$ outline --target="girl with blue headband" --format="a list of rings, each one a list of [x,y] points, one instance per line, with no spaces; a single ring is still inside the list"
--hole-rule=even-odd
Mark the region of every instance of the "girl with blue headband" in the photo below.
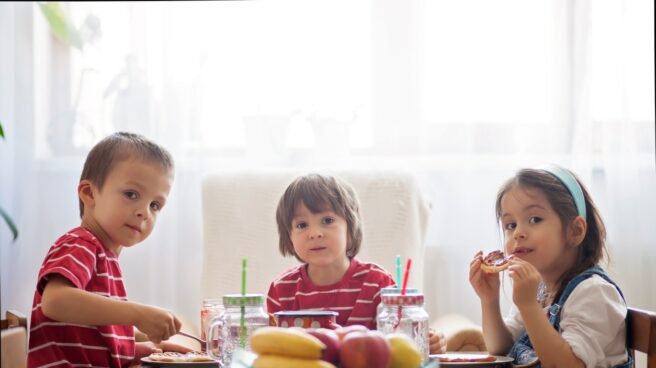
[[[509,258],[508,275],[512,282],[514,305],[506,319],[502,317],[500,309],[500,279],[498,273],[487,273],[481,269],[484,255],[480,250],[470,264],[470,282],[481,301],[483,334],[489,353],[497,355],[507,355],[515,359],[514,363],[548,367],[630,367],[632,363],[626,348],[626,323],[627,307],[620,289],[598,264],[606,256],[604,224],[588,192],[571,172],[558,166],[546,166],[538,169],[522,169],[502,186],[497,196],[496,205],[497,218],[504,234],[505,251]]]

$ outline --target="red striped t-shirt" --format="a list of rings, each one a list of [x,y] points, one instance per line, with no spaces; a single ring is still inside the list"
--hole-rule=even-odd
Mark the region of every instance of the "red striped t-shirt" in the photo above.
[[[77,288],[92,293],[119,300],[127,300],[126,292],[123,283],[121,270],[116,256],[104,246],[89,230],[79,227],[70,231],[58,239],[48,252],[39,272],[31,316],[28,358],[28,367],[126,367],[133,361],[135,353],[134,328],[130,325],[118,325],[96,326],[74,324],[56,321],[44,316],[41,307],[42,293],[48,280],[56,274],[67,279]]]
[[[288,270],[271,283],[268,293],[267,304],[267,309],[270,314],[280,311],[309,310],[329,310],[338,312],[337,323],[342,326],[360,324],[372,329],[376,329],[376,309],[381,300],[380,295],[380,288],[396,285],[391,275],[379,266],[373,263],[365,263],[352,259],[349,268],[340,281],[332,285],[318,286],[312,283],[307,273],[307,265],[303,264]]]

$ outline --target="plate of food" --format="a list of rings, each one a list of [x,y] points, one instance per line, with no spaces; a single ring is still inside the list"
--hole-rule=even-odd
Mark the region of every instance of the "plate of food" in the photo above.
[[[510,367],[513,360],[512,358],[505,356],[498,356],[485,353],[467,353],[463,352],[461,353],[456,353],[434,354],[430,355],[430,358],[440,362],[440,367],[456,367],[460,368],[471,367],[477,368],[486,367]]]
[[[207,368],[211,367],[214,368],[219,367],[219,364],[215,361],[205,352],[192,351],[187,353],[170,352],[154,353],[146,357],[141,358],[141,362],[150,366],[174,367],[182,367]]]

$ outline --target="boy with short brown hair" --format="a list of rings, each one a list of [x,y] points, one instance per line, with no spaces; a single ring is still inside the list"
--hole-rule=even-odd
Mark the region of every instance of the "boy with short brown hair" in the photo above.
[[[180,321],[170,312],[156,307],[128,301],[118,257],[123,248],[135,245],[146,239],[153,229],[158,215],[164,206],[173,182],[173,160],[165,149],[139,135],[121,132],[112,134],[99,142],[90,152],[86,160],[78,187],[80,206],[81,225],[61,236],[49,250],[39,272],[32,310],[28,358],[28,367],[70,367],[74,366],[119,367],[128,366],[143,356],[164,349],[185,352],[190,350],[177,345],[162,342],[178,332],[181,326]],[[152,342],[135,342],[134,326]]]

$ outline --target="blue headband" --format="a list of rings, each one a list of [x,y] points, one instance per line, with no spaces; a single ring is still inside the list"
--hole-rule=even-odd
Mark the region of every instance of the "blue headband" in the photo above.
[[[585,201],[582,189],[578,182],[570,172],[558,166],[549,164],[539,167],[539,169],[546,171],[560,181],[566,188],[572,196],[574,200],[577,209],[578,215],[582,216],[585,219],[587,219]]]

